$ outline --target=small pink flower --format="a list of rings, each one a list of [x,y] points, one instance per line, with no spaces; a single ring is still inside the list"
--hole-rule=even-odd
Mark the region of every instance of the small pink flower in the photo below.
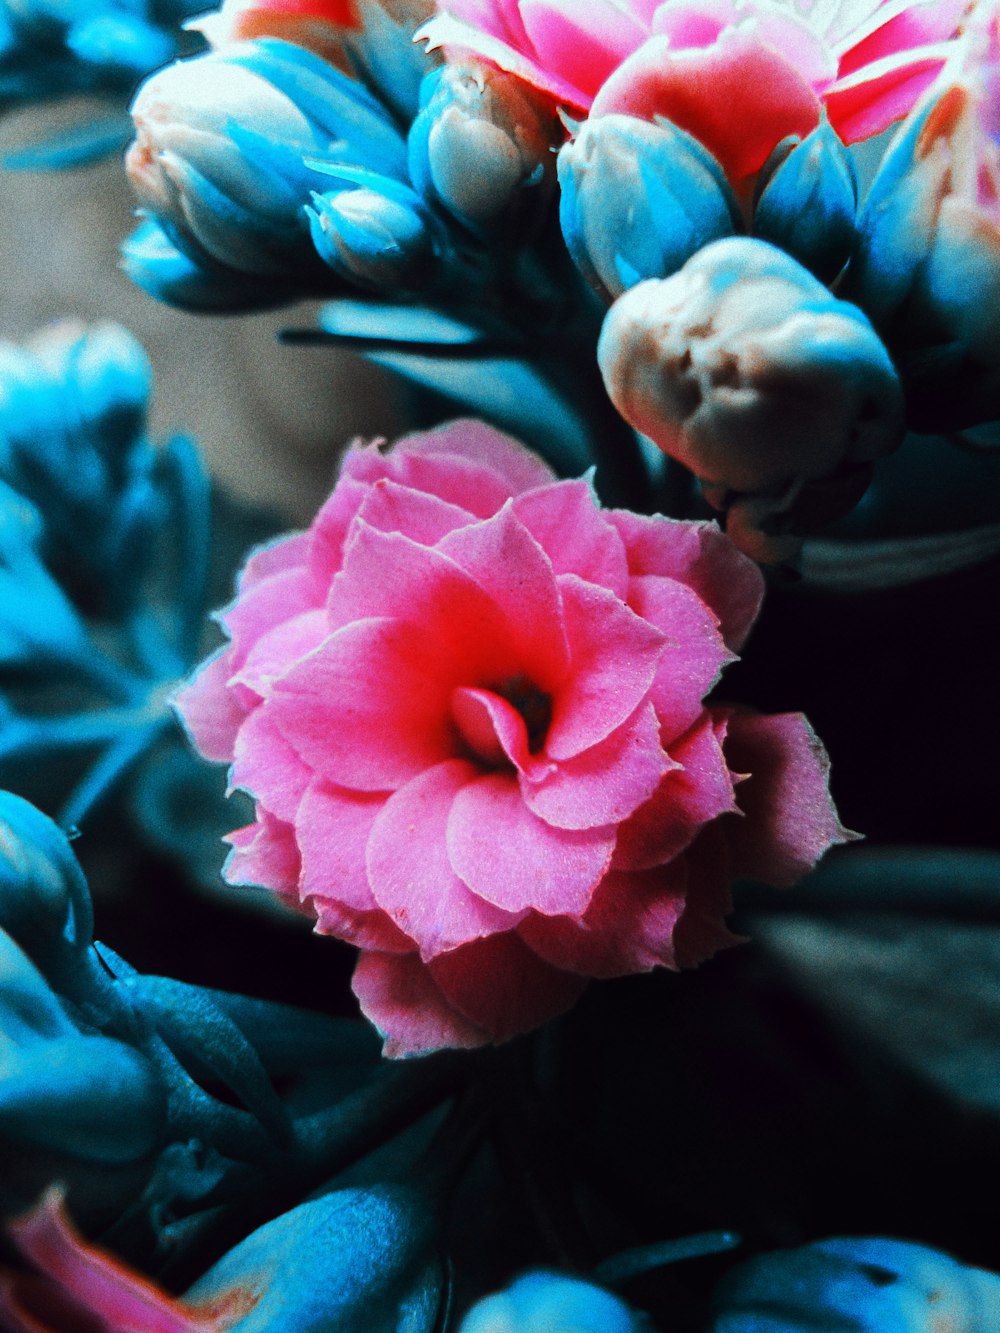
[[[580,0],[442,0],[442,11],[421,30],[431,44],[479,54],[514,73],[572,112],[594,114],[623,113],[647,119],[662,115],[695,136],[714,153],[737,188],[745,185],[785,135],[805,135],[817,125],[824,106],[833,126],[848,143],[874,135],[904,115],[941,68],[967,0],[819,0],[798,4],[783,0]]]
[[[4,1228],[24,1258],[34,1266],[35,1272],[0,1272],[0,1325],[11,1333],[65,1333],[69,1329],[85,1329],[97,1333],[224,1333],[250,1311],[256,1300],[246,1292],[236,1289],[206,1303],[177,1300],[103,1250],[87,1242],[75,1230],[65,1212],[60,1188],[51,1187],[28,1214],[7,1222]]]
[[[767,718],[702,702],[752,626],[763,591],[759,572],[714,526],[599,509],[585,481],[556,481],[541,462],[514,441],[480,422],[462,421],[386,448],[360,445],[348,452],[337,487],[310,527],[252,555],[223,621],[232,641],[181,691],[178,708],[204,756],[232,762],[231,780],[256,798],[257,822],[233,835],[227,878],[266,886],[315,915],[318,931],[348,939],[362,950],[353,981],[363,1010],[386,1035],[391,1056],[504,1040],[569,1007],[589,979],[696,963],[727,942],[728,882],[738,873],[788,885],[843,835],[828,794],[823,749],[800,714]]]

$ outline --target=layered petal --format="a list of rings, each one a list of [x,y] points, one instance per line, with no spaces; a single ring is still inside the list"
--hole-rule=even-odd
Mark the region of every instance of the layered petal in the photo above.
[[[359,791],[388,791],[399,786],[450,755],[453,735],[445,704],[449,691],[440,678],[441,659],[420,629],[404,621],[379,617],[352,622],[333,634],[277,682],[268,705],[273,724],[309,766],[319,774]]]
[[[466,760],[454,759],[430,768],[391,795],[377,815],[366,847],[366,865],[372,892],[381,909],[417,944],[425,960],[481,937],[512,928],[525,909],[522,905],[490,902],[469,887],[452,866],[449,835],[452,815],[464,792],[478,780],[477,768]]]
[[[459,876],[478,897],[513,914],[533,909],[544,914],[581,914],[609,865],[615,842],[614,826],[569,830],[554,827],[536,816],[525,804],[515,776],[497,773],[474,778],[456,794],[448,822],[447,837],[449,860]]]
[[[478,941],[434,960],[428,969],[449,1003],[470,1020],[492,1035],[494,1041],[503,1041],[530,1030],[570,1008],[584,988],[585,980],[549,965],[536,954],[514,933],[507,932]]]
[[[802,877],[831,846],[850,841],[858,837],[842,826],[828,788],[829,760],[822,744],[803,714],[758,715],[740,710],[730,716],[727,757],[736,771],[750,775],[738,788],[738,803],[745,816],[727,829],[731,849],[733,874],[759,879],[779,887],[787,887]]]
[[[478,1047],[489,1041],[492,1035],[487,1028],[476,1024],[450,1004],[426,967],[415,953],[403,955],[366,951],[359,956],[352,979],[352,987],[363,1013],[385,1037],[384,1052],[389,1058],[422,1055],[445,1047],[458,1048]]]

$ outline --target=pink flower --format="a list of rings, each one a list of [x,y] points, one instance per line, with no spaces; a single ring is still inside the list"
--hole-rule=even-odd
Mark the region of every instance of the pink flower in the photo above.
[[[317,927],[361,948],[353,989],[394,1055],[504,1040],[569,1007],[587,980],[699,962],[727,941],[728,882],[737,873],[791,884],[843,833],[828,795],[823,749],[799,714],[767,718],[702,702],[754,621],[762,593],[760,573],[714,526],[599,509],[585,481],[559,481],[524,447],[480,422],[464,421],[384,447],[354,446],[334,491],[309,529],[253,554],[223,622],[232,640],[180,693],[179,710],[204,756],[232,762],[232,783],[254,795],[258,820],[233,835],[228,879],[264,885],[316,915]]]
[[[765,0],[513,0],[442,0],[443,11],[422,28],[431,45],[475,52],[524,79],[561,106],[594,116],[617,112],[648,119],[661,115],[696,136],[715,154],[737,189],[758,171],[774,147],[787,135],[804,136],[818,124],[823,107],[838,133],[849,143],[874,135],[904,115],[940,69],[967,0]]]
[[[88,1243],[76,1231],[65,1214],[61,1189],[52,1187],[28,1214],[8,1222],[4,1228],[24,1258],[33,1264],[37,1272],[0,1272],[0,1325],[11,1333],[64,1333],[69,1329],[85,1329],[97,1333],[226,1333],[257,1303],[249,1292],[233,1289],[220,1298],[204,1302],[177,1300],[98,1247]]]

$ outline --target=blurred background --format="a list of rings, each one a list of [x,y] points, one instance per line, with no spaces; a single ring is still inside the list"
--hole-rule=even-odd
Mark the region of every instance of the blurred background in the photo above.
[[[134,200],[117,154],[88,167],[57,171],[0,171],[0,338],[20,340],[51,321],[72,317],[85,321],[118,320],[144,343],[153,364],[156,387],[153,409],[153,436],[180,430],[195,435],[216,478],[239,498],[274,508],[294,524],[307,522],[332,484],[339,452],[354,435],[394,435],[404,419],[394,379],[350,354],[326,347],[284,347],[275,344],[278,330],[314,324],[308,305],[252,317],[193,317],[157,303],[132,285],[118,269],[118,247],[133,226]],[[55,107],[36,107],[0,118],[0,155],[101,114],[102,104],[79,98]]]

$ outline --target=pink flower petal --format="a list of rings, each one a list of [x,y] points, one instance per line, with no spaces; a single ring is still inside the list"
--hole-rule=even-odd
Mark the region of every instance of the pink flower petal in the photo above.
[[[494,772],[470,781],[455,795],[447,830],[447,845],[451,866],[478,897],[509,912],[522,913],[531,908],[546,914],[582,914],[610,861],[616,836],[613,826],[572,832],[545,824],[525,806],[515,775]]]
[[[723,814],[738,810],[732,779],[721,742],[725,734],[725,720],[706,714],[671,750],[671,755],[680,765],[665,776],[649,801],[620,826],[613,867],[620,870],[639,871],[662,865],[679,855],[695,838],[703,826]]]
[[[362,449],[355,444],[345,455],[341,467],[341,474],[333,491],[318,512],[309,529],[308,566],[312,576],[325,588],[341,566],[344,544],[349,527],[369,492],[365,479],[353,476],[352,472],[359,466],[358,459],[373,455],[377,461],[381,456],[375,448]],[[384,464],[379,471],[379,475],[386,475]]]
[[[656,966],[675,967],[673,940],[675,928],[684,910],[687,890],[687,872],[683,861],[641,874],[609,873],[602,882],[583,918],[529,916],[517,931],[536,953],[560,969],[589,977],[608,978],[649,971]]]
[[[660,744],[660,730],[654,707],[648,705],[640,708],[632,718],[603,741],[573,758],[561,762],[538,782],[522,779],[520,786],[525,805],[544,822],[563,829],[585,829],[621,823],[652,797],[664,775],[674,766]]]
[[[592,98],[615,69],[648,35],[647,30],[624,7],[609,0],[521,0],[520,10],[527,34],[541,66],[549,69],[558,68],[560,75]]]
[[[545,746],[546,755],[558,761],[572,758],[606,738],[632,715],[648,694],[668,642],[661,631],[635,613],[610,592],[569,574],[559,576],[571,666],[564,686],[553,696],[553,715]]]
[[[464,743],[475,757],[491,767],[500,766],[507,760],[520,771],[534,773],[547,771],[552,767],[543,760],[535,760],[528,750],[528,732],[524,719],[513,705],[492,691],[459,686],[452,694],[451,705],[452,715]]]
[[[506,620],[508,639],[516,659],[512,664],[499,659],[491,678],[465,682],[488,687],[500,686],[513,670],[544,692],[550,692],[562,679],[566,669],[567,647],[563,629],[562,603],[550,561],[542,548],[508,505],[491,519],[450,533],[435,548],[465,570],[495,603]]]
[[[679,50],[694,47],[706,47],[716,40],[725,27],[731,23],[734,17],[733,0],[665,0],[655,6],[650,16],[650,30],[669,36],[672,49]]]
[[[876,7],[864,23],[851,29],[834,44],[834,50],[842,55],[838,74],[842,77],[887,56],[909,52],[921,46],[943,41],[953,36],[968,5],[968,0],[891,0]]]
[[[673,51],[668,37],[653,36],[612,74],[594,99],[591,116],[619,113],[650,120],[662,115],[694,136],[716,157],[736,188],[758,171],[776,144],[788,134],[806,135],[819,123],[820,101],[807,79],[780,53],[740,27],[728,27],[711,47]]]
[[[539,958],[513,931],[477,941],[435,959],[430,965],[430,972],[450,1004],[489,1033],[494,1041],[505,1041],[567,1010],[579,996],[586,984],[586,980],[557,970]]]
[[[298,907],[297,891],[300,863],[294,828],[289,824],[273,816],[265,809],[259,809],[257,822],[234,832],[225,839],[233,848],[222,870],[223,878],[229,883],[237,885],[254,885],[275,890],[291,905]]]
[[[942,68],[951,48],[947,42],[889,56],[840,79],[828,89],[825,98],[830,124],[848,144],[877,135],[907,114],[924,90],[930,86]]]
[[[614,526],[599,508],[587,483],[583,481],[561,481],[517,497],[512,504],[513,511],[548,555],[556,574],[573,573],[588,581],[605,587],[624,600],[628,586],[628,564],[623,542]]]
[[[237,736],[233,764],[230,775],[230,790],[242,789],[255,798],[278,818],[290,824],[295,822],[300,801],[312,778],[312,772],[276,727],[266,706],[260,706],[246,719]]]
[[[275,679],[284,674],[292,664],[317,647],[332,629],[326,609],[320,608],[293,615],[262,634],[248,651],[240,669],[233,674],[231,684],[242,686],[261,698],[268,696]]]
[[[241,595],[263,579],[307,564],[310,534],[306,532],[296,532],[289,535],[280,537],[256,548],[250,553],[239,575],[238,586]]]
[[[171,702],[186,730],[202,755],[207,759],[218,762],[232,761],[236,735],[247,715],[248,709],[236,694],[226,687],[232,672],[232,649],[227,646],[214,653],[176,692]]]
[[[6,1228],[22,1255],[50,1278],[63,1304],[62,1314],[72,1318],[74,1328],[127,1330],[131,1333],[223,1333],[250,1312],[255,1301],[248,1293],[234,1290],[203,1306],[176,1300],[105,1251],[87,1242],[75,1231],[63,1209],[61,1189],[52,1188],[27,1215],[7,1221]],[[43,1329],[33,1316],[39,1307],[32,1300],[21,1328]],[[20,1319],[17,1298],[21,1277],[14,1278],[15,1315]]]
[[[474,462],[490,470],[503,480],[509,497],[545,485],[555,480],[553,472],[540,456],[513,437],[478,419],[462,418],[446,423],[428,432],[406,436],[395,446],[410,452],[426,454],[444,454]],[[517,5],[509,4],[505,12],[516,15]]]
[[[751,775],[737,790],[738,803],[747,817],[728,823],[727,831],[733,859],[733,873],[782,887],[790,886],[808,872],[830,846],[850,841],[857,836],[842,827],[828,789],[829,760],[824,747],[802,714],[757,715],[739,710],[731,715],[725,753],[733,770]]]
[[[664,745],[669,750],[673,741],[691,727],[702,714],[704,697],[719,679],[723,667],[734,659],[725,646],[712,614],[698,596],[689,588],[668,578],[647,576],[632,579],[630,599],[637,612],[669,637],[670,642],[661,657],[650,692],[660,720]]]
[[[372,527],[385,532],[397,532],[423,545],[432,546],[450,531],[476,521],[476,516],[467,509],[426,493],[384,478],[370,487],[355,516]]]
[[[399,955],[413,955],[413,941],[401,931],[383,911],[377,907],[369,911],[359,911],[334,898],[308,898],[305,905],[316,917],[315,934],[333,937],[346,942],[359,949]]]
[[[464,8],[463,0],[453,0],[450,6],[455,13],[442,12],[433,16],[418,32],[418,39],[427,41],[428,52],[441,48],[471,51],[547,94],[558,104],[584,112],[590,105],[592,98],[557,73],[546,69],[531,52],[527,37],[512,41],[456,16],[460,7]]]
[[[608,511],[607,518],[616,528],[626,545],[631,575],[662,575],[687,584],[715,614],[727,646],[735,652],[741,648],[759,612],[764,593],[764,579],[756,564],[740,552],[714,521],[687,523],[658,516],[649,517],[620,511]]]
[[[430,492],[451,504],[468,509],[477,519],[493,518],[514,493],[507,479],[488,464],[479,462],[463,454],[413,450],[400,455],[399,478],[402,483],[417,490]]]
[[[510,929],[521,918],[517,908],[505,911],[474,895],[451,867],[446,842],[451,812],[465,787],[476,779],[479,770],[467,761],[457,759],[432,767],[389,797],[373,824],[367,847],[368,878],[376,901],[402,930],[417,943],[424,960],[481,936]],[[496,841],[497,828],[489,830],[490,841]]]
[[[357,791],[390,791],[453,754],[455,741],[448,705],[451,684],[441,678],[442,662],[432,643],[418,627],[386,617],[353,622],[330,636],[317,650],[297,663],[275,686],[267,707],[278,730],[317,774]]]
[[[354,523],[343,566],[330,589],[329,610],[333,622],[343,625],[368,617],[385,616],[408,622],[433,647],[437,661],[453,682],[479,682],[485,673],[515,671],[521,657],[512,645],[508,619],[480,583],[441,550],[424,546],[398,533],[378,531],[359,518]]]
[[[314,909],[319,913],[319,903],[327,898],[357,912],[371,911],[377,907],[368,878],[366,866],[367,845],[375,819],[385,805],[386,796],[347,791],[321,779],[314,779],[302,799],[296,829],[302,861],[302,870],[299,884],[302,897],[314,899]]]
[[[707,827],[685,853],[684,858],[689,888],[685,909],[675,929],[673,943],[677,965],[683,968],[696,966],[721,950],[742,942],[741,938],[733,934],[725,925],[725,918],[733,908],[729,886],[734,874],[726,833],[738,825],[738,821],[727,819]]]
[[[219,619],[225,626],[233,641],[234,674],[243,663],[249,651],[264,634],[285,621],[302,613],[322,606],[322,595],[317,596],[317,586],[308,570],[300,565],[260,579],[220,614]]]
[[[389,1058],[422,1055],[443,1048],[469,1048],[488,1044],[491,1035],[460,1013],[447,1001],[428,970],[416,954],[403,956],[368,951],[359,957],[352,980],[352,988],[363,1012],[385,1038],[384,1053]]]

